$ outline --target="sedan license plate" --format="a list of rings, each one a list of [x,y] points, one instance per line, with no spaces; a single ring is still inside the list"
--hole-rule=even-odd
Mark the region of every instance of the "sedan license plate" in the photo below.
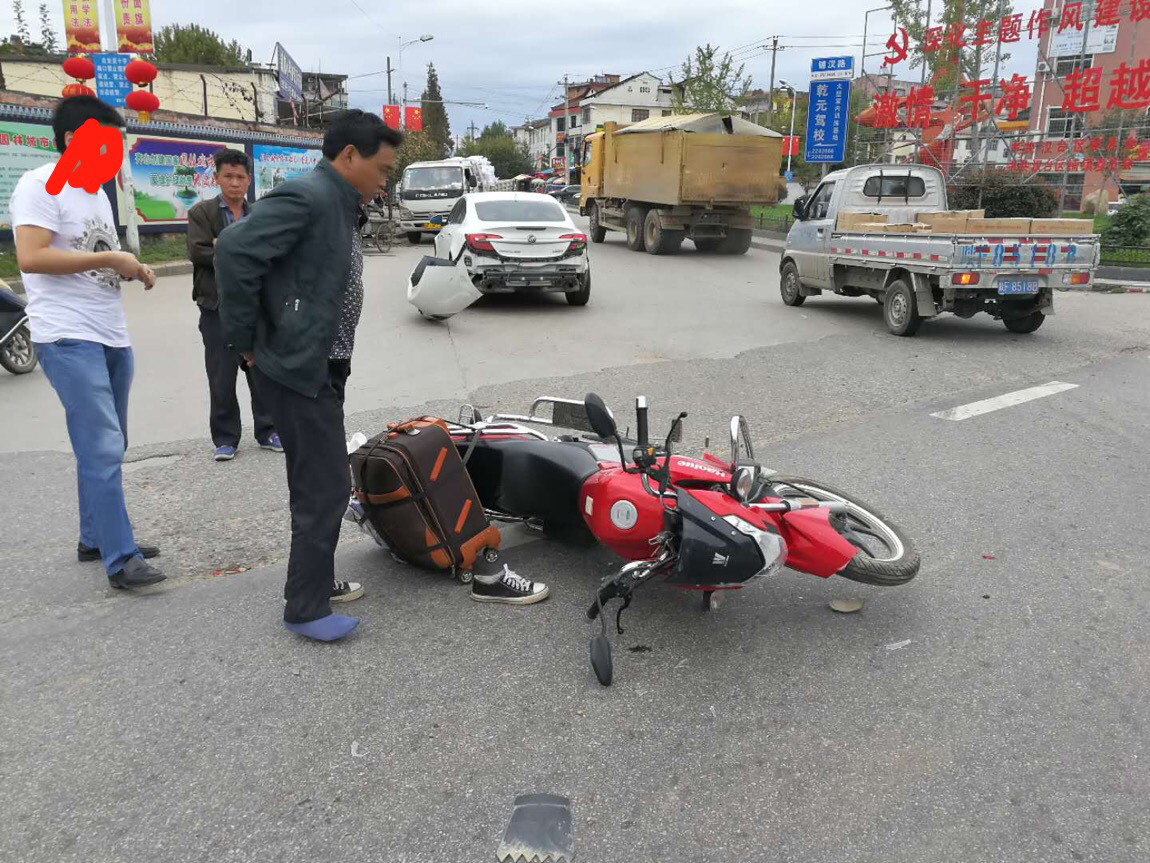
[[[1038,293],[1040,289],[1039,279],[1000,279],[998,283],[998,293],[1001,295],[1021,295]]]

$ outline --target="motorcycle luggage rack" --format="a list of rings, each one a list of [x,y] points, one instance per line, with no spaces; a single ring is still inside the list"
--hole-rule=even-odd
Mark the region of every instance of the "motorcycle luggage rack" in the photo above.
[[[574,430],[592,434],[596,434],[587,415],[584,401],[546,396],[536,399],[533,403],[529,415],[505,414],[498,414],[492,417],[490,421],[529,423]],[[672,436],[672,442],[680,442],[682,438],[682,429],[680,423]],[[541,416],[540,409],[551,405],[551,417]]]

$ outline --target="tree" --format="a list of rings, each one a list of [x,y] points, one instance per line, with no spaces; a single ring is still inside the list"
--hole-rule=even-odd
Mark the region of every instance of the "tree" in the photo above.
[[[707,45],[696,48],[695,54],[684,62],[681,69],[681,80],[676,82],[672,76],[672,106],[676,114],[730,111],[745,98],[751,84],[750,76],[744,76],[745,64],[735,67],[735,62],[727,52],[718,57],[718,46]]]
[[[497,177],[508,178],[531,172],[532,168],[527,142],[517,143],[505,124],[499,120],[484,128],[477,140],[467,139],[459,151],[461,156],[484,156],[491,162]]]
[[[210,66],[242,66],[246,64],[246,52],[237,41],[226,42],[212,30],[196,24],[184,25],[167,25],[154,35],[155,57],[158,62],[167,63]]]
[[[39,8],[41,27],[41,45],[47,54],[55,54],[59,49],[56,35],[51,20],[50,20],[48,7],[46,3],[41,3]]]
[[[999,31],[998,24],[1005,17],[1009,18],[1014,12],[1012,0],[941,0],[942,9],[940,14],[936,3],[929,24],[933,32],[927,30],[927,7],[918,0],[890,0],[892,17],[898,26],[904,27],[918,49],[912,53],[911,68],[917,68],[926,63],[928,80],[938,75],[935,84],[936,92],[955,88],[963,81],[979,80],[986,65],[995,58]],[[984,20],[994,22],[993,30],[980,34],[978,26]],[[923,52],[924,41],[936,46],[937,50]],[[1012,56],[1004,51],[1001,57],[1003,64]],[[958,27],[966,27],[964,36],[958,33]],[[977,44],[990,38],[992,44]],[[1027,29],[1023,18],[1022,29]]]
[[[13,0],[13,10],[16,26],[16,33],[24,45],[29,45],[31,42],[30,33],[24,13],[23,4],[22,0]]]
[[[429,132],[425,129],[424,131],[407,133],[397,155],[396,163],[392,171],[392,177],[396,179],[402,177],[403,171],[413,163],[423,161],[434,161],[442,158],[437,144],[431,137]]]
[[[1102,234],[1102,243],[1107,246],[1140,246],[1145,244],[1150,237],[1150,196],[1143,194],[1131,198],[1120,208],[1108,227]]]
[[[445,158],[451,151],[452,142],[449,121],[436,70],[433,64],[429,63],[427,85],[422,94],[422,112],[424,129],[439,150],[439,155],[435,158]]]

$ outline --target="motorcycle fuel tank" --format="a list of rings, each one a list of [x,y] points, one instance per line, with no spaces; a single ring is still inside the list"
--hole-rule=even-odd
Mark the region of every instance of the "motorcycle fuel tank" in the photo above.
[[[659,500],[646,492],[639,475],[627,473],[617,467],[607,467],[586,480],[580,496],[582,514],[587,526],[603,545],[628,560],[642,560],[651,556],[655,551],[648,541],[663,530],[663,510]]]

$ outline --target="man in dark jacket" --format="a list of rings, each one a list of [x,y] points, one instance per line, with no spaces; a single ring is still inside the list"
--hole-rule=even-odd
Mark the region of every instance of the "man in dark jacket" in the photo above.
[[[219,312],[214,258],[217,239],[225,228],[247,216],[249,212],[247,196],[252,180],[251,159],[246,153],[232,149],[222,149],[214,155],[215,174],[221,193],[218,197],[198,203],[188,213],[187,245],[189,258],[193,264],[193,298],[200,310],[199,328],[203,339],[210,396],[210,427],[216,461],[230,461],[235,457],[242,433],[242,419],[236,392],[237,373],[243,368],[250,393],[256,440],[261,448],[279,452],[283,450],[270,413],[256,388],[251,369],[227,344]]]
[[[285,450],[292,522],[292,542],[285,589],[284,627],[315,640],[332,641],[345,637],[358,625],[358,618],[332,614],[331,600],[357,598],[363,590],[334,580],[334,554],[351,489],[341,395],[351,361],[333,362],[333,356],[349,355],[362,300],[362,284],[355,278],[353,243],[358,231],[359,207],[385,188],[402,136],[375,115],[353,109],[338,117],[327,130],[323,146],[324,159],[310,175],[282,183],[256,204],[249,216],[223,232],[218,239],[215,262],[222,320],[228,344],[255,367],[256,385],[268,403]]]

